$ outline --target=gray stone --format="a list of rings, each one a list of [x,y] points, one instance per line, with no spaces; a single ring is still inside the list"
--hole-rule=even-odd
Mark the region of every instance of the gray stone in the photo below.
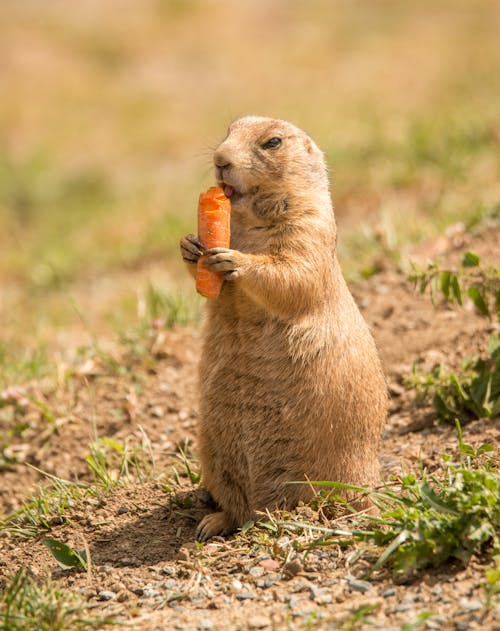
[[[483,605],[480,600],[474,599],[468,599],[463,597],[459,599],[458,604],[461,609],[466,612],[473,612],[482,609]]]
[[[393,588],[388,588],[390,589],[386,589],[383,593],[382,591],[382,597],[387,598],[393,596],[397,593],[397,590]]]
[[[239,600],[245,600],[256,599],[256,595],[252,592],[250,591],[243,591],[236,594],[236,598]]]
[[[116,597],[116,593],[112,591],[103,590],[98,593],[98,599],[102,601],[106,601],[114,599]]]
[[[366,593],[368,591],[373,587],[372,584],[367,581],[363,580],[357,579],[347,574],[346,579],[348,584],[351,591],[357,591],[362,593]]]
[[[163,574],[170,576],[174,575],[176,571],[175,568],[174,568],[170,566],[165,566],[159,571]]]

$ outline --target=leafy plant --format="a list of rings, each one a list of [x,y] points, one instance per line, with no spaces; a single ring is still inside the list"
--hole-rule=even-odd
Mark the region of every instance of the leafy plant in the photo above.
[[[85,551],[79,551],[64,543],[56,539],[49,537],[45,537],[42,542],[43,544],[47,546],[59,565],[64,569],[75,568],[80,568],[87,569],[88,561]]]
[[[413,474],[403,476],[397,489],[387,487],[369,492],[374,503],[381,511],[380,516],[365,515],[364,520],[371,528],[354,530],[331,529],[291,522],[280,524],[291,528],[321,532],[321,536],[313,540],[308,546],[309,550],[317,546],[352,543],[359,541],[371,542],[386,548],[370,571],[375,570],[390,562],[396,582],[406,582],[414,578],[420,570],[428,566],[437,566],[454,558],[466,565],[473,554],[478,554],[491,547],[495,553],[500,551],[500,479],[497,461],[490,455],[493,450],[492,445],[486,444],[476,449],[462,441],[460,426],[457,422],[460,453],[459,461],[454,463],[449,456],[443,455],[444,473],[441,477],[429,476],[424,471],[419,479]],[[310,482],[315,485],[331,489],[340,488],[367,494],[367,488],[332,482]]]
[[[441,365],[426,374],[421,374],[414,368],[413,374],[406,380],[409,385],[413,387],[423,396],[431,400],[440,418],[446,421],[453,422],[457,417],[463,421],[473,418],[492,418],[500,414],[500,335],[496,334],[490,337],[487,344],[488,356],[482,357],[466,358],[462,364],[463,372],[454,372]]]
[[[419,267],[416,263],[412,263],[409,279],[422,294],[428,289],[434,304],[436,296],[439,292],[446,301],[462,305],[464,293],[470,298],[480,314],[491,318],[494,312],[500,321],[500,269],[493,266],[480,267],[480,256],[468,250],[463,255],[459,266],[454,269],[442,269],[436,261],[429,262],[426,268]]]

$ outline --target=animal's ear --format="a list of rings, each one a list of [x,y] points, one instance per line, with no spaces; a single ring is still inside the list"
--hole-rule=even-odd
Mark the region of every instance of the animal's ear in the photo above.
[[[314,151],[313,145],[309,137],[305,136],[304,139],[304,145],[309,154],[312,154]]]

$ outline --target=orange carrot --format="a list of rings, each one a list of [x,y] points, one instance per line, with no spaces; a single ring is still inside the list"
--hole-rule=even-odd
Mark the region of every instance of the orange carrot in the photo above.
[[[198,237],[207,249],[218,247],[228,248],[230,241],[230,220],[231,202],[220,187],[210,187],[206,193],[201,193],[199,198],[198,213]],[[208,298],[216,298],[219,294],[223,283],[222,274],[208,270],[204,263],[205,255],[198,259],[196,281],[196,290],[202,295]]]

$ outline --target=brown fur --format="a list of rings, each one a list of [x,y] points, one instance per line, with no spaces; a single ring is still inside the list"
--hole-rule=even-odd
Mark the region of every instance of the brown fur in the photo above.
[[[197,529],[201,540],[223,532],[230,532],[254,516],[254,511],[295,506],[299,500],[308,500],[313,493],[308,485],[288,485],[289,481],[309,479],[373,485],[378,481],[377,450],[387,408],[386,389],[374,341],[347,287],[336,256],[336,226],[330,198],[326,168],[322,153],[305,133],[287,122],[259,117],[245,117],[235,121],[214,156],[218,183],[236,188],[232,198],[231,249],[214,249],[209,260],[212,268],[224,272],[226,280],[219,299],[208,301],[200,366],[200,408],[199,449],[204,484],[223,511],[206,516]],[[274,136],[282,140],[280,147],[266,149],[261,146]],[[186,252],[197,239],[186,237],[181,244]],[[199,253],[184,257],[190,263],[195,261]]]

